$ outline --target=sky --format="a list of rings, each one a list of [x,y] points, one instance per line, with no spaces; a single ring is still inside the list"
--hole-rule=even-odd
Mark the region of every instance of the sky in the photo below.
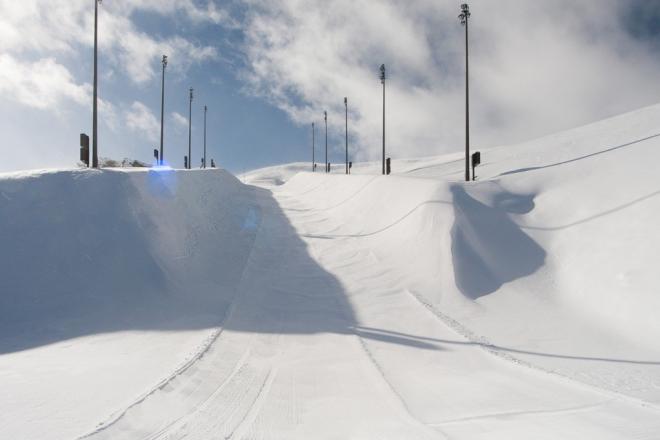
[[[165,161],[180,168],[188,148],[189,88],[195,89],[192,107],[192,164],[199,166],[203,142],[203,107],[207,105],[207,156],[234,173],[273,164],[311,160],[312,122],[316,125],[316,161],[324,156],[324,110],[328,112],[328,142],[331,162],[343,161],[345,120],[344,96],[348,98],[349,149],[352,161],[380,159],[382,123],[382,89],[377,68],[386,64],[386,129],[388,157],[397,158],[435,155],[462,150],[464,143],[465,31],[459,22],[460,2],[440,0],[103,0],[99,7],[99,156],[117,159],[128,157],[149,162],[160,138],[161,56],[168,54],[165,84]],[[470,3],[471,142],[474,148],[485,148],[527,140],[660,102],[660,1],[652,0],[475,0]],[[0,171],[76,166],[80,132],[91,134],[94,0],[0,0]]]

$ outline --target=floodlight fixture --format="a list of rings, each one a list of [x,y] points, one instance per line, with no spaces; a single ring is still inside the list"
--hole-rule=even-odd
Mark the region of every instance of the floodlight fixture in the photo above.
[[[328,167],[328,149],[327,122],[327,111],[324,111],[325,132],[325,170],[327,174],[329,170]]]
[[[193,93],[193,89],[194,88],[190,87],[189,92],[189,135],[188,162],[187,160],[188,169],[190,169],[192,161],[191,150],[191,139],[192,109]]]
[[[92,142],[92,168],[98,168],[98,114],[97,110],[98,106],[98,65],[97,61],[98,43],[98,5],[102,0],[95,0],[94,23],[94,46],[93,69],[93,119]]]
[[[347,97],[344,97],[345,111],[345,172],[348,176],[349,172],[348,150],[348,133],[347,126],[348,116]]]
[[[161,93],[161,122],[160,145],[160,151],[159,164],[163,166],[164,146],[164,94],[165,86],[164,88],[165,78],[165,70],[168,63],[168,59],[167,55],[162,55],[162,70]]]
[[[471,15],[468,4],[461,4],[461,14],[458,16],[460,20],[461,24],[465,26],[465,99],[466,101],[465,108],[466,113],[465,120],[465,180],[470,182],[470,137],[469,114],[469,28],[468,30],[469,19]]]
[[[385,175],[386,173],[385,154],[385,89],[386,71],[385,66],[383,63],[380,67],[380,79],[383,86],[383,101],[382,99],[383,107],[383,122],[382,126],[383,130],[382,135],[382,174]]]

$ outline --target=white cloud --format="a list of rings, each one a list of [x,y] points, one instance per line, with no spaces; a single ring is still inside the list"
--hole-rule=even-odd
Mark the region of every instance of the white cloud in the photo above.
[[[57,111],[59,103],[63,101],[72,101],[79,104],[91,103],[91,86],[87,84],[80,85],[76,84],[69,70],[52,58],[41,59],[34,62],[22,61],[8,54],[0,54],[0,94],[27,106],[44,110],[48,109]]]
[[[104,2],[99,7],[99,56],[109,58],[118,63],[121,71],[126,72],[131,80],[139,84],[146,82],[154,76],[159,68],[159,59],[163,53],[170,55],[170,68],[182,74],[193,64],[218,57],[217,51],[214,47],[197,44],[177,35],[165,38],[157,38],[138,29],[132,19],[133,14],[140,11],[152,12],[164,15],[182,14],[195,23],[206,22],[232,24],[228,14],[216,6],[214,2],[208,2],[205,7],[199,6],[191,0],[133,0],[118,2]],[[37,54],[42,57],[53,57],[58,54],[74,55],[81,44],[90,48],[93,43],[93,3],[83,0],[0,0],[0,51],[23,55]]]
[[[171,114],[171,118],[174,123],[174,127],[176,131],[178,131],[184,128],[188,129],[188,119],[184,116],[177,112],[172,112]]]
[[[384,62],[388,68],[387,97],[387,141],[394,156],[429,154],[459,149],[463,142],[464,86],[464,30],[458,22],[459,3],[433,0],[406,1],[346,0],[250,0],[245,31],[248,68],[245,77],[253,93],[266,97],[298,123],[321,122],[324,108],[329,112],[329,125],[336,131],[343,131],[343,97],[348,95],[351,114],[349,125],[364,157],[378,157],[380,139],[382,90],[378,78],[378,66]],[[622,3],[614,0],[558,0],[551,2],[473,0],[471,23],[471,104],[473,143],[484,146],[515,141],[580,124],[659,101],[659,59],[625,33],[621,20]]]
[[[139,101],[132,102],[130,109],[125,114],[125,121],[128,128],[142,135],[142,136],[150,141],[155,142],[160,139],[160,123],[148,107]]]

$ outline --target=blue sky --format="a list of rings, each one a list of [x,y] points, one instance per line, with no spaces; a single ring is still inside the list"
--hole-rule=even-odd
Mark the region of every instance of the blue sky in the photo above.
[[[462,149],[463,33],[457,19],[460,2],[421,0],[413,2],[398,1],[232,0],[104,0],[100,7],[100,155],[119,159],[126,157],[148,160],[159,141],[160,101],[160,55],[167,53],[165,159],[180,167],[187,152],[188,87],[193,86],[193,164],[198,166],[202,147],[203,105],[208,105],[208,156],[234,172],[279,163],[310,160],[311,121],[317,121],[317,155],[322,155],[322,112],[328,109],[331,162],[343,158],[343,96],[349,96],[351,156],[356,160],[377,159],[380,140],[380,86],[377,67],[384,62],[388,67],[388,149],[394,158],[445,153]],[[660,102],[658,25],[658,1],[587,0],[543,2],[474,0],[471,4],[473,143],[485,147],[520,141]],[[0,154],[0,171],[74,165],[78,154],[78,133],[91,132],[92,0],[0,0]]]

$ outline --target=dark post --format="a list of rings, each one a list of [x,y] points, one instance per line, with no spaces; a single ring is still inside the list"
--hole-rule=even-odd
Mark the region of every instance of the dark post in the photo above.
[[[347,97],[344,98],[345,110],[345,141],[346,139],[345,146],[345,162],[346,168],[345,173],[349,175],[349,171],[348,150],[348,142],[347,121],[348,116],[347,103]]]
[[[329,171],[328,162],[328,157],[327,130],[327,111],[324,111],[325,131],[325,163],[326,173],[330,172]]]
[[[157,164],[163,165],[163,158],[164,156],[163,151],[164,129],[164,89],[165,73],[165,69],[167,65],[167,56],[163,54],[162,59],[162,80],[161,85],[162,83],[161,98],[161,122],[160,145],[160,156],[158,160],[157,159]]]
[[[316,165],[315,162],[315,124],[313,121],[312,126],[312,171],[315,172]]]
[[[98,19],[98,4],[102,0],[94,0],[95,4],[94,38],[94,64],[93,71],[94,69],[93,80],[93,123],[92,144],[93,148],[92,155],[92,168],[98,168],[98,154],[97,111],[97,76],[98,78],[97,65]]]
[[[207,121],[207,107],[205,104],[204,109],[204,147],[203,164],[203,168],[206,169],[206,142],[207,137],[206,133]]]
[[[476,180],[475,169],[475,168],[481,164],[481,159],[480,152],[476,152],[471,155],[472,162],[472,181]]]
[[[157,166],[160,162],[159,161],[159,150],[154,148],[153,153]]]
[[[187,168],[190,169],[191,165],[191,113],[192,109],[193,93],[193,89],[192,86],[189,90],[190,93],[189,98],[190,96],[189,103],[189,138],[188,159],[187,164],[188,164]]]
[[[469,49],[468,28],[470,13],[468,4],[462,4],[461,7],[462,12],[459,17],[461,24],[465,25],[465,44],[466,48],[465,53],[465,62],[466,70],[465,68],[466,80],[465,88],[466,96],[466,108],[465,106],[466,114],[465,118],[466,128],[466,143],[465,150],[466,148],[465,165],[465,180],[470,181],[470,163],[469,165],[470,157],[469,118]]]
[[[187,169],[189,168],[188,158],[189,157],[184,155],[184,168]]]
[[[89,138],[86,134],[82,133],[80,135],[80,159],[88,168],[89,166]]]
[[[385,66],[383,63],[380,68],[380,76],[381,82],[383,86],[383,122],[382,145],[382,174],[384,175],[386,174],[385,153],[385,87],[386,73]]]
[[[391,158],[388,157],[386,160],[386,175],[390,175],[391,171]]]

